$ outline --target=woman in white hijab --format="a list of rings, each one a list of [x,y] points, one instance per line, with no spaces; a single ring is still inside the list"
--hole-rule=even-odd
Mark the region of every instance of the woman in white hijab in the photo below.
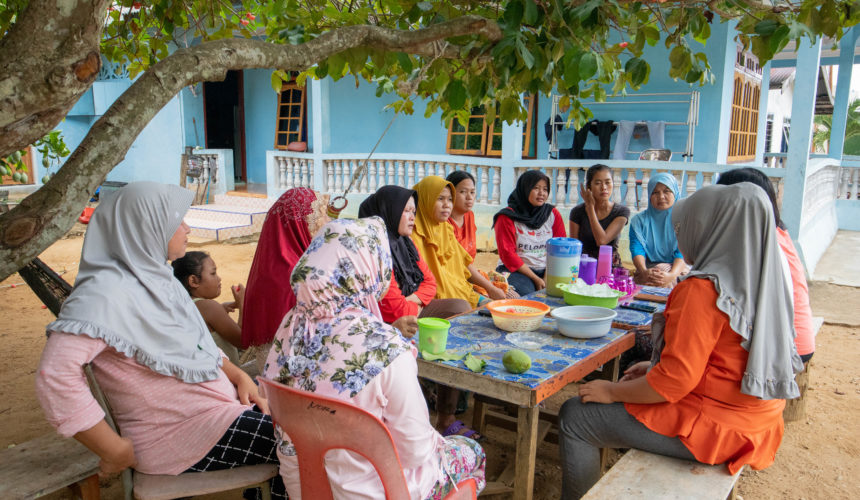
[[[710,464],[725,463],[732,474],[746,464],[757,470],[771,465],[782,438],[784,399],[799,396],[793,375],[803,367],[794,345],[792,298],[782,268],[771,205],[763,190],[751,184],[742,183],[731,186],[709,186],[676,204],[671,219],[678,238],[678,247],[693,270],[672,290],[665,312],[665,328],[654,328],[655,359],[632,366],[619,382],[593,381],[580,387],[580,396],[565,403],[560,414],[560,449],[563,465],[563,498],[580,498],[599,478],[599,447],[633,448]]]
[[[265,399],[259,396],[255,383],[218,350],[202,318],[182,285],[174,278],[168,260],[184,256],[189,228],[183,221],[194,194],[180,187],[140,181],[126,186],[102,201],[92,216],[83,245],[80,268],[72,294],[66,300],[56,321],[47,326],[48,337],[36,377],[37,395],[50,423],[64,436],[76,438],[101,458],[101,472],[114,473],[129,467],[148,474],[178,474],[183,472],[224,469],[259,463],[277,463],[273,428]],[[121,435],[114,432],[104,420],[104,413],[91,394],[81,368],[90,362],[95,376],[110,403]],[[271,487],[274,498],[284,498],[284,487],[278,476]]]

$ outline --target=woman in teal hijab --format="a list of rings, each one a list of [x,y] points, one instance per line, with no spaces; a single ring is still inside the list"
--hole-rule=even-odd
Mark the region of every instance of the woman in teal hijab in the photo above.
[[[671,223],[672,207],[679,196],[679,189],[675,177],[668,173],[659,173],[650,178],[648,185],[649,204],[647,209],[632,218],[630,233],[630,249],[636,271],[633,278],[638,284],[665,287],[673,287],[680,275],[686,273],[688,269],[679,250],[675,232]]]

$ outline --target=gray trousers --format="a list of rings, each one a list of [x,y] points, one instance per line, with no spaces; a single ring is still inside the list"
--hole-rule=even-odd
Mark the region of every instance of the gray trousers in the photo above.
[[[580,499],[600,478],[600,448],[634,448],[662,455],[690,460],[695,460],[692,454],[677,437],[668,437],[652,431],[629,414],[622,403],[605,404],[591,403],[581,403],[580,397],[573,397],[564,404],[559,414],[559,442],[563,476],[562,487],[562,496],[563,500]]]

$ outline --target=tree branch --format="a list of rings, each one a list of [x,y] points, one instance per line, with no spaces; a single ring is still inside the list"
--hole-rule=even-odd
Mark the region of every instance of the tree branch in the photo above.
[[[167,102],[186,86],[197,82],[223,80],[228,70],[263,68],[277,68],[289,71],[302,71],[334,54],[356,47],[367,47],[418,54],[433,54],[433,42],[451,37],[480,33],[491,41],[502,39],[501,30],[495,22],[476,16],[465,16],[416,31],[403,31],[367,25],[350,26],[333,30],[301,45],[280,45],[249,39],[228,39],[204,43],[185,49],[178,50],[146,71],[114,103],[96,123],[62,168],[40,189],[26,198],[10,212],[0,215],[0,279],[4,279],[38,255],[71,227],[91,194],[114,166],[121,161],[137,136]]]
[[[30,145],[57,125],[97,77],[100,67],[99,46],[108,0],[80,0],[76,2],[61,2],[46,0],[32,0],[0,41],[0,104],[0,157]]]

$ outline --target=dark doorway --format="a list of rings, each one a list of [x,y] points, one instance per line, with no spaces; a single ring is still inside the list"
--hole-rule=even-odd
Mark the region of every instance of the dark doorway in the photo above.
[[[244,122],[243,81],[243,74],[239,71],[228,71],[226,78],[223,82],[204,82],[204,89],[206,147],[210,149],[233,149],[234,179],[238,182],[246,182],[246,168]]]

